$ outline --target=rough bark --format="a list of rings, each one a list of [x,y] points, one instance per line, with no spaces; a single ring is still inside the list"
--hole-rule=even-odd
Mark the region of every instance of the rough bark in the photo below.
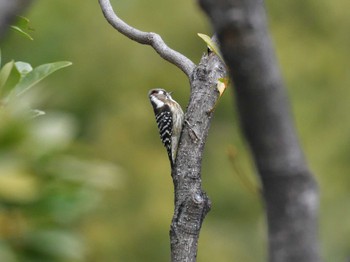
[[[175,209],[170,231],[171,245],[172,252],[171,257],[173,262],[187,261],[192,262],[196,261],[198,239],[203,220],[210,209],[210,200],[202,189],[201,184],[201,165],[205,142],[207,137],[215,105],[219,95],[217,88],[218,79],[226,76],[226,69],[219,58],[213,52],[208,55],[204,55],[199,64],[194,71],[190,80],[191,88],[191,94],[189,104],[185,116],[185,123],[180,142],[176,163],[172,171],[172,175],[175,191]]]
[[[218,36],[222,53],[227,64],[230,69],[230,74],[233,80],[235,97],[243,132],[251,148],[258,172],[263,185],[264,201],[266,206],[268,230],[269,252],[269,262],[315,262],[320,261],[317,235],[318,191],[316,183],[308,168],[297,138],[284,85],[278,67],[268,32],[263,1],[251,0],[200,0],[200,4],[208,15]]]
[[[198,240],[201,227],[204,219],[210,208],[210,200],[202,189],[201,182],[201,165],[205,142],[207,137],[216,102],[219,97],[219,92],[217,89],[218,79],[226,76],[226,68],[221,61],[214,53],[204,54],[198,66],[193,63],[193,62],[183,55],[173,50],[166,45],[159,35],[149,32],[143,32],[130,26],[119,18],[114,12],[109,0],[99,0],[102,11],[106,19],[114,28],[127,37],[141,44],[150,45],[161,57],[177,66],[180,69],[188,76],[191,88],[191,92],[188,106],[185,115],[185,122],[179,144],[176,162],[171,173],[174,184],[175,208],[170,230],[171,254],[171,262],[184,262],[196,262]]]
[[[7,32],[9,25],[15,20],[17,15],[21,15],[24,10],[29,6],[32,1],[30,0],[0,0],[0,40],[4,37],[6,32]]]

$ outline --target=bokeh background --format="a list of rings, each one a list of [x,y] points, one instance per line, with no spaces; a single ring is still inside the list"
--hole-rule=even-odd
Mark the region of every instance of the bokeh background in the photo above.
[[[173,190],[166,153],[159,140],[152,109],[147,97],[148,89],[161,86],[172,91],[175,98],[185,109],[189,94],[189,86],[185,75],[172,65],[162,60],[150,47],[136,44],[118,33],[106,22],[96,1],[75,0],[36,0],[25,16],[31,20],[33,42],[12,31],[1,44],[3,63],[11,60],[28,62],[35,66],[49,62],[65,60],[73,62],[72,66],[55,73],[29,92],[35,107],[45,111],[45,115],[29,121],[15,115],[0,119],[0,261],[168,261],[170,252],[168,232],[173,210]],[[350,256],[350,90],[350,2],[346,0],[266,1],[273,41],[290,97],[299,136],[309,163],[319,183],[321,195],[319,230],[324,261],[341,262]],[[266,261],[266,230],[263,203],[242,182],[242,175],[255,186],[259,186],[247,147],[241,135],[234,105],[234,91],[228,90],[218,105],[207,142],[203,164],[203,185],[212,201],[212,209],[205,221],[200,235],[198,261]],[[111,0],[117,13],[130,24],[140,29],[159,33],[169,46],[181,52],[197,63],[207,47],[196,33],[212,34],[210,24],[195,2],[186,0],[170,1],[151,0],[147,1],[128,0],[123,1]],[[229,152],[236,151],[235,160],[229,160]]]

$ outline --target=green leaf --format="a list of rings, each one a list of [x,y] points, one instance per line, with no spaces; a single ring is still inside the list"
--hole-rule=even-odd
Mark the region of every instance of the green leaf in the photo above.
[[[1,68],[0,73],[0,94],[2,90],[7,81],[10,74],[14,65],[14,61],[11,61],[6,64],[5,64],[3,68]]]
[[[29,24],[30,24],[30,20],[27,18],[23,16],[17,16],[18,19],[17,20],[15,24],[17,26],[21,28],[23,28],[30,29]]]
[[[16,66],[16,62],[15,62],[13,67],[8,78],[1,91],[3,95],[2,96],[5,94],[8,96],[8,95],[14,88],[18,83],[21,78],[21,76]]]
[[[18,32],[27,38],[31,40],[33,40],[33,39],[29,34],[24,31],[19,27],[17,26],[13,26],[12,24],[11,28],[16,31]]]
[[[215,42],[207,35],[199,33],[197,35],[207,44],[208,48],[212,51],[224,62],[224,60],[220,52],[219,48]]]
[[[30,34],[25,31],[31,30],[32,32],[33,30],[30,26],[30,22],[28,18],[21,16],[17,16],[17,21],[10,27],[17,32],[18,32],[22,35],[31,40],[33,40],[33,39]]]
[[[6,202],[15,203],[28,203],[33,201],[37,199],[39,195],[40,187],[37,178],[31,174],[23,170],[19,167],[1,167],[0,186],[0,195],[2,200],[3,198]]]
[[[72,63],[67,61],[59,61],[61,62],[57,62],[45,64],[39,66],[35,68],[27,74],[22,78],[20,80],[18,84],[16,85],[14,90],[16,95],[20,95],[22,94],[49,75],[58,70],[65,67],[72,65]]]
[[[29,246],[36,254],[41,254],[53,258],[49,261],[82,261],[84,253],[84,247],[82,242],[80,238],[72,232],[53,228],[54,229],[42,230],[34,231],[29,234],[26,239]]]
[[[17,62],[15,62],[15,64],[16,68],[20,74],[21,77],[23,77],[33,70],[32,66],[28,63],[19,61]]]
[[[0,69],[1,67],[2,59],[1,48],[0,49]]]

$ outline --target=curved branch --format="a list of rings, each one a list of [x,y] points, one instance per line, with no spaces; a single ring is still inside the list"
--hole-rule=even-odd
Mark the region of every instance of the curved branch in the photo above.
[[[185,122],[179,144],[176,161],[171,173],[174,186],[175,208],[170,230],[171,258],[171,262],[196,262],[199,235],[203,221],[211,206],[210,200],[202,188],[201,177],[201,167],[203,151],[213,114],[213,110],[219,97],[219,92],[216,87],[219,79],[225,77],[227,73],[226,68],[221,59],[213,52],[209,52],[209,54],[204,54],[198,66],[181,54],[169,48],[164,42],[159,35],[153,33],[143,32],[130,26],[115,15],[109,0],[99,0],[103,13],[108,22],[116,29],[130,39],[139,43],[152,46],[162,58],[174,64],[188,76],[191,87],[191,94],[185,117]]]
[[[139,43],[152,46],[159,55],[166,60],[175,65],[185,73],[190,80],[193,71],[196,65],[189,59],[180,53],[168,47],[163,40],[158,34],[151,32],[144,32],[137,29],[129,25],[119,18],[115,13],[111,5],[109,0],[99,0],[100,5],[103,13],[107,21],[117,30],[124,35],[130,39],[135,41]]]

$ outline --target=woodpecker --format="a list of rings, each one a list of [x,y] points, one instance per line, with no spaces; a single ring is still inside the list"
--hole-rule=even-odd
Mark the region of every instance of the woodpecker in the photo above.
[[[161,140],[163,144],[166,148],[171,165],[172,168],[175,162],[179,140],[181,134],[184,117],[183,111],[180,105],[171,97],[170,93],[163,89],[153,89],[149,91],[148,95],[153,108],[159,132]]]

